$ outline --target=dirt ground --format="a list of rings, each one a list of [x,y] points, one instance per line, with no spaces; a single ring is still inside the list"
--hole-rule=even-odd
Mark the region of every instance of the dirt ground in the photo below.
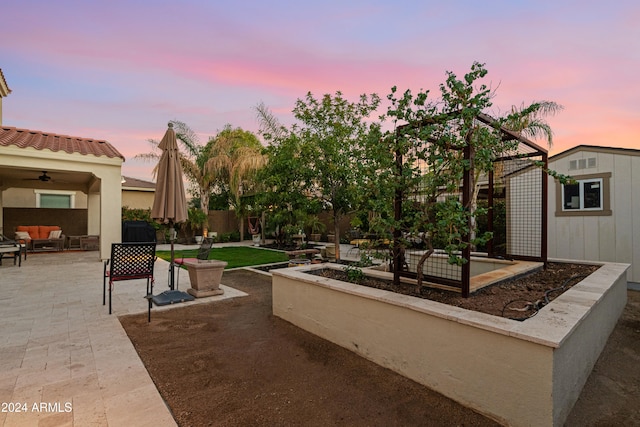
[[[180,426],[261,426],[266,425],[343,426],[492,426],[496,423],[416,383],[360,357],[349,351],[306,332],[272,315],[271,306],[271,277],[243,270],[224,272],[223,283],[249,293],[246,297],[152,313],[152,323],[147,323],[146,315],[122,317],[121,321],[149,372]],[[640,425],[640,292],[629,291],[629,300],[624,313],[608,342],[566,424],[572,426]]]
[[[373,278],[365,278],[357,282],[363,285],[388,290],[408,295],[440,302],[450,305],[497,316],[507,317],[516,320],[524,320],[536,314],[537,310],[541,308],[599,268],[595,265],[560,263],[548,263],[546,268],[521,278],[483,288],[472,294],[473,298],[463,298],[459,293],[424,287],[420,288],[414,285],[402,283],[396,287],[392,282]],[[313,274],[345,281],[349,281],[347,273],[341,270],[327,269],[316,270]]]

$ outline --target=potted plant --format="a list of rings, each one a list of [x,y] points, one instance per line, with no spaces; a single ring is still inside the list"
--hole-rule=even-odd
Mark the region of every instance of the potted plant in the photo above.
[[[326,229],[326,225],[321,221],[317,215],[312,215],[308,217],[306,223],[307,227],[310,227],[311,231],[310,237],[312,241],[316,241],[316,242],[321,240],[321,235]]]
[[[201,210],[197,208],[190,208],[188,211],[188,218],[187,223],[191,229],[197,243],[200,244],[203,239],[203,231],[208,223],[208,215]]]
[[[255,246],[259,246],[261,242],[261,223],[258,217],[253,218],[248,216],[248,229],[252,237],[252,241]]]

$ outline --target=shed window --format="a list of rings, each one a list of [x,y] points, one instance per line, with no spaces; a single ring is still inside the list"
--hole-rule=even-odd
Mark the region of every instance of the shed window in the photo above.
[[[603,210],[603,181],[600,177],[596,179],[592,179],[578,180],[576,183],[563,185],[563,211],[576,211]]]

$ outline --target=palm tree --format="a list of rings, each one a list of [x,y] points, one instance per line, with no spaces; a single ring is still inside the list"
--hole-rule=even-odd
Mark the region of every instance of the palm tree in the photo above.
[[[512,105],[511,113],[505,117],[504,126],[509,129],[520,133],[524,136],[534,139],[544,138],[550,148],[553,142],[553,133],[550,125],[546,122],[545,117],[553,115],[564,109],[561,105],[551,101],[539,101],[525,107],[524,104],[518,108]]]
[[[248,212],[250,207],[246,202],[245,197],[255,192],[258,186],[255,178],[257,171],[267,163],[267,156],[263,153],[264,148],[258,139],[253,133],[227,125],[217,136],[211,139],[207,145],[209,149],[209,158],[207,164],[210,169],[216,171],[217,184],[228,190],[230,196],[229,203],[234,209],[239,220],[240,238],[244,239],[244,219]]]
[[[242,196],[255,185],[252,178],[256,170],[266,163],[266,157],[262,155],[262,146],[256,136],[250,132],[228,125],[214,137],[210,138],[206,145],[201,145],[195,132],[183,122],[172,120],[177,138],[184,150],[179,152],[181,164],[186,177],[196,188],[197,194],[201,202],[201,210],[207,215],[210,196],[213,191],[229,191],[231,195],[230,206],[240,206]],[[158,161],[162,152],[157,148],[159,141],[149,139],[152,149],[150,153],[139,154],[133,157],[149,161]],[[155,177],[157,170],[157,165],[153,171]]]

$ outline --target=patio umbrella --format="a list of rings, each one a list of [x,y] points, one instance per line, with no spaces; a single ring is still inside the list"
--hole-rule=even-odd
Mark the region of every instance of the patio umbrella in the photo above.
[[[183,172],[179,157],[178,147],[175,132],[173,129],[173,124],[169,122],[167,130],[158,147],[163,151],[157,167],[157,179],[154,200],[151,215],[157,221],[163,223],[168,224],[171,230],[173,229],[174,224],[183,222],[187,220],[187,206],[183,180]],[[172,291],[174,287],[174,236],[172,231],[170,234],[171,253],[170,276],[169,286]]]

